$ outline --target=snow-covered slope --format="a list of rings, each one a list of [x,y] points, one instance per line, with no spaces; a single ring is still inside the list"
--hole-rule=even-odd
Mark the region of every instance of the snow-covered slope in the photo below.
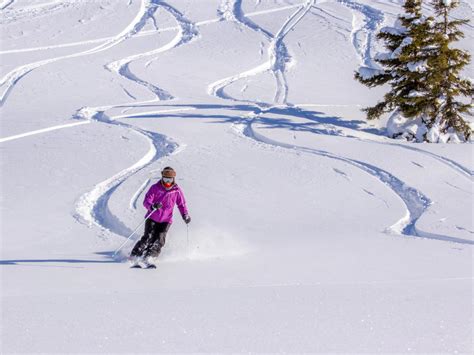
[[[385,91],[367,89],[352,79],[359,66],[373,67],[372,57],[378,48],[374,35],[381,26],[392,23],[401,9],[400,1],[353,0],[197,0],[50,1],[0,0],[2,41],[0,50],[1,252],[1,353],[318,352],[371,353],[473,353],[472,327],[473,165],[472,145],[412,144],[385,138],[381,123],[367,124],[360,109],[375,102]],[[177,215],[157,270],[130,270],[125,261],[131,242],[115,260],[111,255],[143,219],[143,194],[168,164],[175,168],[193,219],[188,229]],[[473,19],[472,1],[463,1],[455,16]],[[474,30],[470,23],[461,46],[472,52]],[[466,74],[472,77],[472,64]]]

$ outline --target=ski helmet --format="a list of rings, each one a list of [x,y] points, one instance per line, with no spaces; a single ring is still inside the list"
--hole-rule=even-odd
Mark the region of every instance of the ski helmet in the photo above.
[[[176,173],[174,169],[170,167],[166,167],[161,171],[162,177],[176,178]]]

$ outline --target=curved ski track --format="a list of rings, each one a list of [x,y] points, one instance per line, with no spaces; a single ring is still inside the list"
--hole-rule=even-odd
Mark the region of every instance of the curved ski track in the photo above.
[[[423,155],[433,158],[447,166],[449,168],[453,170],[458,174],[468,179],[472,182],[473,180],[474,172],[461,164],[456,162],[453,160],[437,154],[407,144],[393,143],[393,139],[389,139],[388,137],[380,137],[373,134],[359,131],[343,126],[335,126],[344,131],[348,131],[351,133],[346,136],[351,136],[363,141],[373,143],[390,145],[417,152]],[[295,105],[293,109],[299,111],[299,107],[310,106],[323,106],[321,105]],[[302,117],[307,117],[309,121],[311,119],[303,112],[299,114]],[[329,105],[333,107],[338,105]]]
[[[0,81],[0,88],[4,88],[0,98],[0,107],[4,105],[7,99],[9,94],[15,85],[20,79],[33,70],[42,66],[56,62],[65,59],[75,58],[92,54],[107,50],[116,45],[122,42],[136,33],[144,26],[144,21],[147,17],[147,12],[151,4],[150,0],[142,0],[140,10],[134,19],[121,33],[105,42],[91,49],[72,54],[39,61],[20,66],[6,74]]]
[[[222,79],[208,85],[208,93],[219,98],[236,101],[246,101],[244,100],[238,100],[225,93],[225,87],[241,79],[250,77],[270,71],[271,71],[276,81],[276,90],[274,98],[274,104],[286,104],[288,93],[288,87],[285,74],[287,64],[292,60],[283,41],[284,37],[296,26],[309,11],[314,4],[316,0],[309,0],[304,3],[299,5],[298,9],[288,18],[279,30],[275,36],[248,19],[243,13],[241,9],[241,0],[224,0],[220,8],[220,13],[223,20],[232,21],[236,22],[256,32],[263,34],[270,43],[268,53],[269,59],[261,65],[236,75]]]
[[[117,73],[125,78],[143,86],[150,90],[154,94],[158,100],[170,100],[174,98],[170,93],[144,80],[139,78],[131,72],[129,66],[131,62],[137,60],[150,56],[156,56],[164,52],[188,43],[198,36],[198,32],[194,23],[187,19],[183,14],[173,7],[166,3],[158,0],[152,0],[143,20],[142,28],[148,19],[154,19],[153,15],[159,7],[163,8],[171,15],[172,15],[178,24],[178,33],[172,41],[161,47],[148,52],[141,53],[124,58],[106,65],[107,69]],[[147,66],[154,60],[151,60],[145,65]]]
[[[405,145],[394,143],[388,143],[388,144],[417,152],[422,154],[433,158],[437,160],[456,172],[460,175],[467,178],[473,183],[474,172],[468,168],[457,162],[448,158],[442,156],[413,146]]]
[[[137,208],[137,202],[139,197],[143,192],[150,182],[152,180],[149,178],[147,178],[135,193],[130,200],[129,207],[130,210],[136,210]]]
[[[165,31],[180,30],[180,27],[171,27],[137,33],[137,28],[142,28],[144,24],[143,19],[150,4],[150,0],[142,0],[140,9],[134,20],[120,33],[116,36],[78,42],[32,48],[13,50],[0,51],[0,54],[4,54],[19,53],[40,50],[77,46],[89,44],[102,43],[92,48],[84,51],[71,54],[39,61],[20,66],[6,74],[0,81],[0,87],[3,91],[0,95],[0,107],[4,105],[10,93],[18,81],[33,70],[45,65],[65,59],[75,58],[92,54],[107,50],[120,43],[132,36],[146,36]],[[301,5],[290,5],[273,9],[258,11],[248,14],[248,16],[256,16],[290,9]],[[219,22],[220,19],[213,19],[198,22],[194,25],[197,27],[214,23]],[[186,26],[185,22],[181,23]]]
[[[16,49],[4,50],[0,50],[0,55],[20,53],[53,49],[80,46],[88,44],[92,44],[105,42],[114,38],[115,37],[105,37],[94,39],[76,42],[45,46]],[[134,34],[134,37],[139,37],[150,36],[159,33],[172,31],[179,30],[179,27],[175,26],[167,27],[151,30],[142,31],[138,33]],[[259,11],[252,12],[245,15],[248,17],[252,17],[264,14],[268,14],[282,11],[294,8],[300,5],[290,5]],[[205,20],[194,23],[196,27],[213,24],[218,22],[222,20],[221,18],[215,18],[213,19]]]
[[[406,207],[406,214],[397,222],[393,225],[387,228],[385,232],[392,234],[418,237],[464,244],[474,245],[473,241],[447,236],[430,233],[420,230],[416,227],[416,223],[429,207],[433,203],[430,199],[415,188],[411,187],[401,180],[389,172],[371,164],[342,156],[326,151],[279,142],[264,136],[253,129],[252,125],[260,120],[260,116],[266,111],[256,111],[253,117],[243,122],[244,128],[240,130],[244,136],[260,143],[316,155],[331,159],[340,161],[353,166],[371,175],[387,186],[402,200]]]
[[[4,143],[5,142],[14,140],[35,135],[62,129],[74,127],[81,125],[90,123],[90,121],[79,121],[81,122],[70,123],[68,124],[58,125],[46,128],[33,131],[27,132],[21,134],[0,138],[0,143]]]
[[[167,31],[180,30],[179,26],[175,27],[162,28],[158,30],[152,30],[139,32],[133,31],[134,24],[140,21],[140,15],[145,11],[144,6],[145,0],[142,0],[142,6],[137,16],[122,33],[116,36],[63,44],[22,49],[0,51],[0,55],[9,54],[68,47],[79,46],[89,44],[102,43],[91,49],[72,54],[31,63],[18,67],[6,74],[0,81],[0,88],[4,87],[3,92],[0,96],[0,108],[4,104],[9,94],[17,82],[31,71],[42,66],[59,61],[63,59],[73,58],[93,54],[108,49],[118,44],[132,35],[137,37],[153,35],[153,34]],[[294,5],[290,5],[267,10],[253,12],[247,15],[249,17],[281,11],[297,7]],[[219,22],[219,18],[201,21],[196,23],[197,27],[211,24]]]
[[[382,24],[385,18],[383,12],[368,5],[363,4],[350,0],[337,0],[337,2],[351,9],[353,16],[352,30],[351,35],[352,39],[352,43],[361,61],[361,65],[371,69],[377,69],[379,68],[378,64],[373,61],[371,53],[372,45],[375,39],[376,33]],[[360,13],[364,16],[363,25],[357,29],[356,24],[361,21],[358,21],[357,13]],[[361,43],[359,43],[358,36],[359,33],[364,33],[365,40]]]
[[[150,148],[146,155],[133,165],[123,170],[117,174],[98,184],[90,191],[81,196],[76,205],[76,219],[89,225],[95,225],[104,230],[107,230],[116,234],[126,236],[132,231],[127,227],[112,213],[108,207],[108,202],[113,193],[124,181],[137,172],[141,170],[160,158],[170,155],[177,149],[178,144],[167,137],[157,133],[144,130],[119,121],[115,121],[111,118],[105,115],[103,111],[96,111],[90,108],[82,108],[77,113],[76,117],[124,127],[136,132],[148,140]]]
[[[270,43],[268,54],[270,59],[259,66],[233,76],[222,79],[208,85],[208,94],[228,100],[251,102],[247,100],[238,100],[225,93],[225,88],[235,82],[242,79],[258,75],[266,72],[271,71],[276,81],[276,92],[274,97],[273,104],[287,104],[288,88],[285,72],[287,63],[291,63],[291,57],[283,41],[284,38],[297,24],[316,3],[316,0],[311,0],[301,4],[297,11],[284,23],[275,36],[247,18],[241,8],[242,0],[223,0],[219,8],[219,14],[223,20],[235,22],[263,35]],[[361,64],[369,68],[374,69],[378,68],[377,64],[372,61],[371,50],[375,33],[384,21],[384,17],[383,12],[372,7],[350,0],[338,0],[336,1],[352,10],[354,18],[353,23],[353,29],[351,35],[352,39],[352,43],[361,60]],[[365,17],[364,24],[361,28],[355,29],[354,27],[357,17],[355,12],[359,12]],[[360,32],[366,33],[366,40],[360,45],[357,37]],[[317,4],[323,3],[328,1],[322,1]]]
[[[144,137],[149,143],[150,149],[138,162],[115,175],[98,184],[90,191],[81,196],[76,204],[76,212],[74,216],[76,219],[90,226],[94,225],[102,229],[119,235],[126,236],[130,234],[131,230],[122,223],[119,218],[112,213],[108,206],[108,202],[117,188],[129,178],[141,170],[147,167],[156,161],[164,157],[179,153],[185,148],[185,145],[180,145],[167,136],[139,128],[116,120],[123,118],[133,118],[138,114],[120,115],[109,117],[105,114],[105,110],[119,106],[109,106],[101,108],[93,108],[85,107],[79,110],[76,114],[76,118],[83,120],[96,121],[106,124],[111,124],[126,128]],[[136,206],[137,200],[150,181],[148,178],[141,186],[130,199],[129,208],[136,211]],[[152,111],[147,113],[162,113],[164,112],[190,110],[188,109],[177,109],[173,110]],[[147,114],[142,112],[140,115]]]

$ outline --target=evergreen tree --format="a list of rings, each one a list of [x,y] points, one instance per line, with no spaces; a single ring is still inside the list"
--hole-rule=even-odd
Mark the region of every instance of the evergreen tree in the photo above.
[[[380,118],[383,113],[393,112],[388,123],[389,135],[395,138],[401,136],[409,140],[427,141],[438,141],[441,133],[448,133],[453,129],[457,132],[461,132],[464,139],[469,138],[470,126],[462,119],[461,114],[469,111],[470,106],[455,100],[457,96],[472,92],[472,84],[459,78],[458,73],[469,61],[469,55],[463,51],[448,48],[450,43],[462,37],[462,32],[457,28],[466,21],[458,20],[447,22],[435,22],[434,17],[424,17],[422,13],[422,0],[406,0],[403,5],[404,14],[400,15],[394,27],[385,27],[377,35],[378,39],[382,40],[389,52],[377,55],[375,60],[384,69],[368,71],[364,68],[355,74],[356,79],[366,86],[372,87],[389,84],[391,88],[382,101],[373,106],[364,109],[369,120]],[[443,13],[443,19],[448,21],[447,8],[457,7],[452,0],[434,0],[437,18]]]
[[[421,0],[407,0],[404,4],[405,13],[399,16],[398,20],[394,27],[385,27],[378,33],[377,38],[384,41],[389,52],[377,55],[375,59],[384,69],[373,73],[357,72],[355,76],[361,83],[370,87],[383,85],[387,83],[391,85],[391,91],[384,96],[384,100],[375,106],[364,109],[367,113],[369,120],[379,118],[383,113],[390,112],[396,109],[400,109],[402,113],[408,117],[413,117],[423,112],[422,99],[419,94],[426,91],[426,87],[421,80],[423,76],[428,53],[425,49],[430,44],[429,27],[429,19],[423,18],[421,10]]]
[[[430,130],[426,139],[433,142],[459,138],[463,140],[469,140],[472,134],[472,129],[462,116],[472,114],[472,104],[460,101],[464,98],[471,98],[474,91],[473,85],[471,81],[461,78],[460,73],[465,66],[470,63],[470,55],[465,51],[455,48],[451,48],[451,44],[464,37],[463,32],[459,29],[461,25],[466,24],[469,20],[450,19],[450,12],[459,5],[459,0],[433,0],[432,4],[435,11],[437,21],[433,26],[434,45],[432,58],[429,62],[429,73],[428,82],[431,92],[433,104],[433,108],[428,126]]]

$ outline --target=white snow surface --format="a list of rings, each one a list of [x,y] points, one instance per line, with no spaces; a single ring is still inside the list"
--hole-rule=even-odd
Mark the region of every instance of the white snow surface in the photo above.
[[[371,56],[382,49],[374,34],[383,26],[392,26],[403,1],[353,0],[326,1],[282,0],[98,0],[92,1],[4,0],[0,1],[2,41],[0,49],[1,249],[1,353],[402,353],[473,353],[473,153],[471,144],[417,144],[386,138],[385,121],[366,123],[362,109],[379,101],[387,88],[368,89],[352,79],[355,71],[364,66],[364,73],[377,71]],[[134,243],[128,243],[118,258],[111,256],[146,215],[141,203],[146,190],[159,179],[161,168],[169,165],[177,169],[177,182],[184,190],[192,220],[188,230],[177,212],[156,270],[129,269],[125,259]],[[465,25],[466,38],[458,44],[473,53],[473,26]],[[472,1],[461,3],[458,13],[472,18]],[[406,123],[392,116],[393,129]]]

